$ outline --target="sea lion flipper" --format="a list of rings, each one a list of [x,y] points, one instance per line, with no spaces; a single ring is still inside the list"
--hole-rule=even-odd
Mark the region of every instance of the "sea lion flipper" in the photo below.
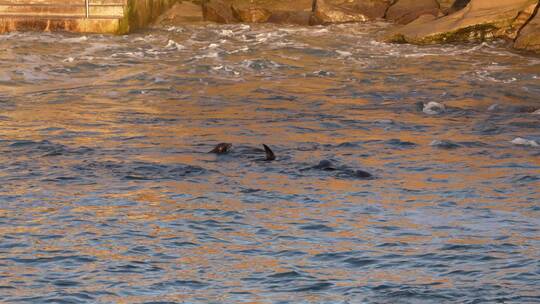
[[[268,161],[272,161],[276,159],[276,157],[274,153],[267,145],[263,144],[264,149],[266,154],[266,156],[265,160]]]

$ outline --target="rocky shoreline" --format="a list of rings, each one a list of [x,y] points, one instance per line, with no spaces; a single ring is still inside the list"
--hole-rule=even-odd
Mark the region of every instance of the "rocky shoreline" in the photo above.
[[[306,26],[311,25],[324,25],[340,23],[363,22],[378,20],[386,20],[400,25],[380,38],[386,42],[420,44],[441,44],[446,43],[481,42],[498,39],[510,41],[516,49],[540,54],[540,27],[539,0],[366,0],[201,0],[184,1],[178,3],[158,21],[159,24],[174,25],[190,22],[207,21],[221,23],[262,23],[293,24]]]

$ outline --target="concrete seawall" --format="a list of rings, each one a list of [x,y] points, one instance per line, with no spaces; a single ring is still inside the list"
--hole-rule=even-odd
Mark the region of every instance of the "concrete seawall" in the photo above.
[[[146,26],[174,4],[178,0],[0,0],[0,33],[15,31],[64,31],[86,33],[99,33],[124,34]]]

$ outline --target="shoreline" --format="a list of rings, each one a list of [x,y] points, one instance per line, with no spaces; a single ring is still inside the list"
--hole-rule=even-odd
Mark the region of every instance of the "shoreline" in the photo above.
[[[283,0],[197,0],[193,1],[181,1],[160,17],[154,24],[168,26],[199,22],[211,22],[227,24],[242,23],[269,23],[307,26],[385,21],[398,25],[379,39],[384,42],[424,45],[474,43],[498,40],[508,41],[516,50],[532,54],[540,54],[540,2],[536,0],[504,0],[494,3],[490,0],[421,0],[417,1],[407,0],[298,0],[291,4]]]

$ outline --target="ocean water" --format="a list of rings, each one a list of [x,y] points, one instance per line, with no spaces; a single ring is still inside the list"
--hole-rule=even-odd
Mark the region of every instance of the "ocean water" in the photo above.
[[[127,36],[15,33],[0,36],[0,302],[9,303],[540,303],[540,147],[540,91],[540,57],[510,51],[502,41],[478,45],[419,46],[384,44],[377,39],[389,26],[382,23],[303,28],[268,25],[200,25],[155,29]],[[206,153],[221,141],[234,144],[227,156]],[[271,146],[278,159],[265,163],[262,143]],[[434,111],[423,108],[430,102],[438,103]],[[358,169],[372,174],[372,178],[363,178]]]

